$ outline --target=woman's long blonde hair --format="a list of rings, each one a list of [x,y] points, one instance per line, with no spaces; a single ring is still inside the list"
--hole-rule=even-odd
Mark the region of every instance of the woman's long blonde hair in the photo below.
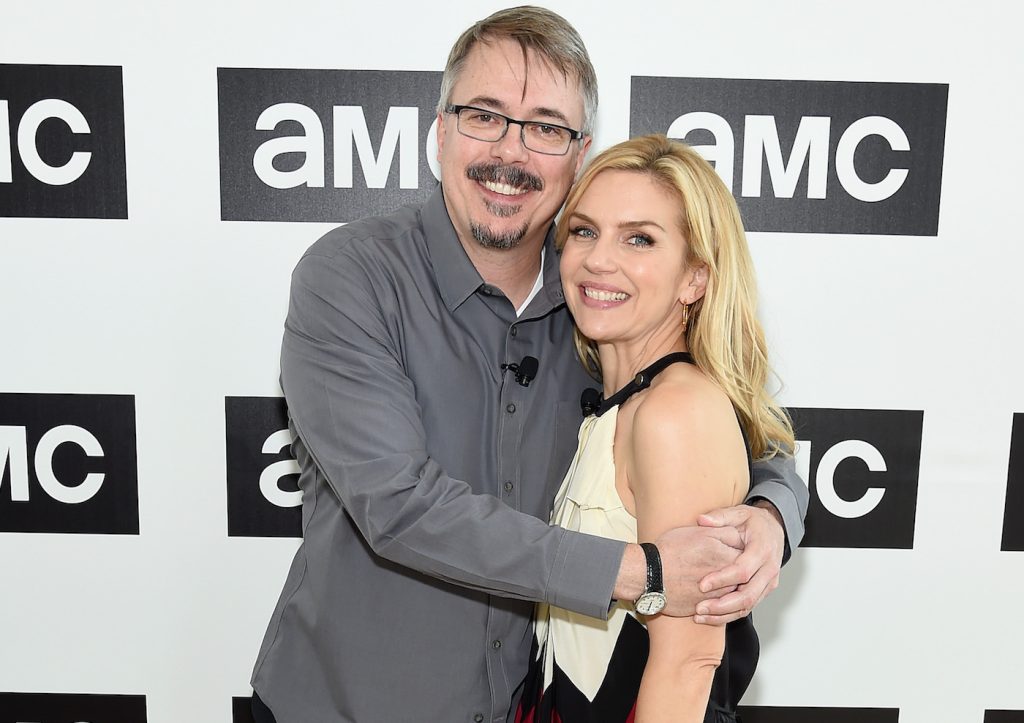
[[[710,164],[689,146],[659,134],[634,138],[607,149],[593,159],[570,192],[556,230],[557,247],[560,251],[568,237],[568,220],[595,177],[606,170],[631,171],[647,175],[679,199],[681,228],[687,243],[686,264],[704,264],[707,268],[707,288],[702,298],[690,306],[688,323],[684,333],[687,346],[699,368],[725,391],[737,412],[749,440],[754,459],[769,458],[780,452],[791,454],[795,446],[792,425],[786,411],[776,404],[766,387],[770,372],[763,330],[757,316],[757,299],[755,275],[739,211],[733,197]],[[586,369],[600,380],[600,366],[596,343],[575,331],[576,348]]]

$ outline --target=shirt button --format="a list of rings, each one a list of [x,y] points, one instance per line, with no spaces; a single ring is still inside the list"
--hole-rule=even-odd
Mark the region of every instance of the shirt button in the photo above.
[[[481,723],[484,719],[484,715],[481,713],[477,713],[473,716],[473,720],[477,723]]]
[[[516,337],[518,332],[517,333],[517,328],[516,326],[512,326],[510,330],[510,334],[512,337]]]
[[[516,407],[514,403],[509,403],[506,407],[506,411],[510,414],[512,414],[516,411]]]
[[[507,493],[509,493],[513,490],[514,486],[512,482],[507,480],[504,484],[504,488]]]
[[[500,649],[502,645],[501,641],[499,640],[494,640],[492,643],[492,647],[495,649]]]

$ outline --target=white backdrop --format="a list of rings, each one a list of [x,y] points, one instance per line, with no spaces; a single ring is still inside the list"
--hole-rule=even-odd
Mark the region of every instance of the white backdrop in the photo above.
[[[0,393],[133,394],[136,402],[140,535],[0,534],[0,691],[145,694],[150,723],[228,723],[232,696],[247,695],[251,668],[296,540],[228,537],[226,528],[224,397],[278,395],[278,354],[290,272],[300,253],[331,224],[221,221],[216,68],[440,70],[457,33],[502,4],[196,2],[190,0],[164,7],[139,2],[61,2],[5,4],[0,25],[0,63],[123,66],[128,220],[0,218]],[[938,237],[751,233],[765,319],[785,404],[797,407],[924,410],[914,550],[817,548],[797,550],[779,589],[758,611],[763,657],[747,705],[900,708],[900,723],[982,723],[985,709],[1024,709],[1024,633],[1017,610],[1024,591],[1024,554],[1000,551],[1012,415],[1024,409],[1019,359],[1024,355],[1016,283],[1024,252],[1012,211],[1019,207],[1023,64],[1020,9],[1002,2],[682,3],[641,1],[608,11],[582,1],[548,3],[575,24],[588,44],[601,83],[598,149],[629,134],[630,77],[636,75],[932,83],[950,85]]]

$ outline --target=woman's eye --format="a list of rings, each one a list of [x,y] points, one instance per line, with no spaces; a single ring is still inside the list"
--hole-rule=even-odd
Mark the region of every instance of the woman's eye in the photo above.
[[[627,243],[636,247],[643,248],[647,248],[654,245],[653,239],[646,235],[642,234],[635,234],[628,239]]]
[[[587,239],[594,238],[596,235],[593,230],[588,227],[574,227],[570,231],[570,235],[581,238]]]

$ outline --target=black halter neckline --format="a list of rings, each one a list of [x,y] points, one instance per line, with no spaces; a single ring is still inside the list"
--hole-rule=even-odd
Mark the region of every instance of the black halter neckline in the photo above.
[[[594,414],[600,416],[613,407],[621,404],[632,395],[650,386],[653,379],[656,375],[672,364],[679,362],[696,364],[691,354],[687,352],[674,352],[663,356],[647,367],[642,370],[627,384],[612,396],[605,399],[602,393],[592,388],[585,389],[581,396],[581,406],[584,417]]]

